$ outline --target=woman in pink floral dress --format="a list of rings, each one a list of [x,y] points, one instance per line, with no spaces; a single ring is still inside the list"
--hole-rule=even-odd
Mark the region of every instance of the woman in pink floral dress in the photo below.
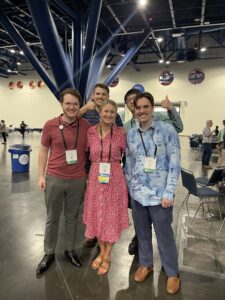
[[[85,197],[84,212],[83,220],[86,225],[86,231],[85,236],[90,239],[96,237],[100,246],[101,252],[92,263],[92,268],[98,270],[98,274],[103,275],[107,273],[109,269],[111,260],[110,255],[114,243],[118,241],[123,230],[128,227],[128,211],[127,207],[128,203],[127,188],[123,171],[120,164],[121,156],[125,151],[126,143],[126,139],[124,130],[115,126],[115,119],[117,111],[117,106],[115,102],[111,100],[106,100],[101,104],[100,111],[100,122],[96,125],[89,128],[88,133],[88,146],[90,150],[90,155],[91,165],[87,189]]]

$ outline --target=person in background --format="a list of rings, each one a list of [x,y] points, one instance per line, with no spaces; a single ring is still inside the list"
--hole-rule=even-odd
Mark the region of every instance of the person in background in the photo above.
[[[225,120],[222,121],[223,127],[219,132],[219,136],[218,134],[219,140],[219,142],[223,142],[223,140],[225,132]]]
[[[213,124],[212,120],[207,120],[206,122],[206,126],[203,130],[203,140],[202,142],[203,146],[202,163],[202,167],[208,169],[212,169],[212,167],[209,163],[212,152],[212,136],[215,131],[215,128],[212,132],[211,129],[211,128]]]
[[[63,113],[59,116],[46,122],[43,128],[38,160],[39,176],[39,186],[40,190],[45,192],[45,200],[47,211],[47,218],[45,230],[44,245],[44,249],[45,255],[37,266],[36,274],[40,275],[48,269],[55,259],[55,249],[57,244],[59,223],[61,212],[64,211],[65,221],[65,255],[69,262],[76,267],[81,267],[82,263],[74,250],[74,246],[77,220],[79,213],[80,206],[83,200],[86,183],[85,160],[86,162],[86,141],[87,131],[90,126],[87,121],[78,117],[79,110],[82,100],[79,92],[73,88],[68,88],[61,93],[60,102]]]
[[[139,283],[143,282],[153,271],[152,225],[154,228],[160,256],[163,267],[168,277],[167,282],[167,294],[176,294],[180,288],[180,283],[178,265],[178,255],[172,227],[172,216],[174,200],[174,196],[180,173],[180,149],[179,138],[177,133],[173,126],[165,122],[157,121],[153,118],[154,104],[154,97],[149,93],[139,93],[134,100],[135,114],[138,121],[135,127],[129,130],[127,134],[127,143],[125,173],[129,191],[131,198],[132,213],[138,239],[139,266],[134,277],[135,281]]]
[[[153,112],[154,120],[160,120],[169,123],[174,126],[174,127],[178,133],[182,132],[183,130],[183,123],[178,112],[177,112],[175,108],[167,96],[166,97],[165,99],[161,101],[161,104],[163,108],[167,109],[168,116],[159,112]],[[136,89],[132,89],[128,90],[124,97],[124,100],[127,107],[131,113],[132,114],[132,118],[124,124],[124,126],[127,131],[132,128],[136,126],[135,110],[134,105],[134,100],[137,95],[140,94],[140,91]],[[135,235],[130,243],[128,247],[128,252],[130,255],[134,255],[138,253],[138,240],[136,234]]]
[[[217,147],[217,148],[219,151],[219,156],[216,167],[225,167],[225,120],[223,120],[223,127],[220,131],[218,136],[219,140]]]
[[[100,249],[100,254],[92,261],[92,268],[97,270],[99,275],[104,275],[109,271],[111,259],[111,253],[114,243],[118,241],[123,230],[128,227],[128,212],[127,207],[128,203],[127,188],[123,171],[120,163],[121,155],[125,152],[126,146],[126,136],[125,131],[115,125],[115,120],[117,112],[117,106],[115,102],[111,100],[104,100],[99,107],[100,122],[96,125],[89,128],[87,136],[88,142],[88,148],[90,148],[90,154],[91,166],[89,174],[88,183],[85,198],[83,219],[86,226],[85,236],[89,239],[97,238]]]
[[[217,137],[219,133],[219,126],[217,126],[215,127],[214,136]]]
[[[1,144],[7,144],[7,138],[6,125],[4,120],[1,120],[0,125],[0,132],[3,138],[3,143]]]
[[[102,102],[109,99],[109,87],[106,85],[102,83],[97,83],[94,87],[93,92],[91,98],[87,103],[87,104],[80,108],[79,115],[81,117],[86,119],[91,125],[95,125],[99,123],[100,117],[99,113],[100,109],[100,106]],[[83,245],[86,247],[94,247],[98,239],[94,238],[92,239],[87,239],[85,240]],[[116,114],[115,123],[118,127],[123,127],[123,124],[119,114]]]
[[[26,122],[22,121],[20,125],[20,132],[22,135],[23,140],[24,139],[25,131],[27,126],[28,125],[24,123]]]

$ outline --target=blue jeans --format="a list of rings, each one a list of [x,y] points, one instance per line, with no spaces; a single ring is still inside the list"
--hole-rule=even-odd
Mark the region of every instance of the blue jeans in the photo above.
[[[211,143],[203,143],[203,148],[202,163],[203,166],[208,166],[209,164],[210,159],[212,152],[212,147]]]

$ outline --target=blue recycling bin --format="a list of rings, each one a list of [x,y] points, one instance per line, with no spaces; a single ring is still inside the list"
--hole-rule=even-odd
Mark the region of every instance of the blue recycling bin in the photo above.
[[[29,172],[29,168],[30,158],[31,147],[30,145],[22,144],[13,144],[15,145],[11,145],[8,151],[11,153],[11,158],[12,172],[17,172],[15,173],[24,172]]]

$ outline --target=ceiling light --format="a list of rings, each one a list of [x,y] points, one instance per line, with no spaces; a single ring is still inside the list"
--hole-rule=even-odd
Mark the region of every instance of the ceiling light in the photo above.
[[[110,68],[111,68],[111,65],[110,64],[105,67]]]
[[[170,61],[166,61],[166,64],[170,64]]]
[[[139,0],[138,2],[139,6],[143,7],[147,5],[147,0]]]
[[[24,51],[23,53],[22,49],[19,53],[22,55],[24,55]]]
[[[11,54],[12,53],[15,53],[16,51],[14,49],[10,49]]]
[[[159,61],[160,64],[164,62],[163,58],[162,60],[161,58]]]
[[[201,47],[200,51],[203,52],[207,51],[206,50],[206,47]]]
[[[184,33],[183,30],[179,29],[174,29],[174,31],[173,29],[171,33],[173,38],[175,38],[183,36]]]
[[[17,65],[21,65],[21,63],[19,62],[17,62]]]
[[[11,70],[9,69],[6,70],[8,71],[6,72],[11,73]]]
[[[163,41],[163,38],[162,37],[158,37],[157,39],[157,43],[158,41],[159,43]]]

